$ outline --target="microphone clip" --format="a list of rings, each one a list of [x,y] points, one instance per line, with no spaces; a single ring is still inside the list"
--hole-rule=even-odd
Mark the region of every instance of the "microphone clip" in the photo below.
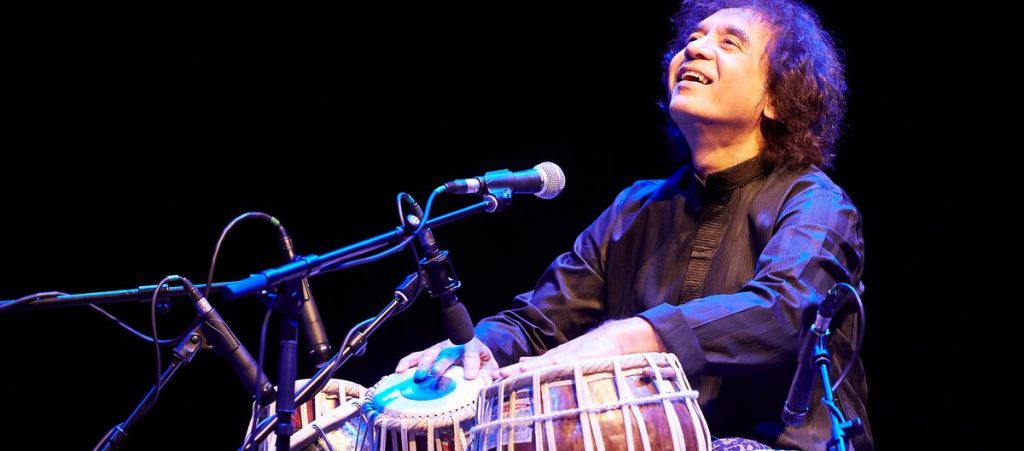
[[[504,210],[510,206],[514,197],[517,179],[516,174],[506,169],[488,172],[482,177],[475,179],[480,181],[481,189],[478,193],[488,204],[487,213],[493,213]]]
[[[461,283],[456,276],[451,261],[448,257],[448,251],[444,250],[439,250],[435,255],[422,258],[420,263],[423,270],[421,276],[425,283],[425,287],[430,296],[436,298],[442,298],[454,293],[461,287]]]

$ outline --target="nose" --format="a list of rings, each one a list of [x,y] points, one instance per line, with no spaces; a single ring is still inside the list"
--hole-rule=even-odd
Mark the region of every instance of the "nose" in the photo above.
[[[689,42],[684,49],[684,54],[687,60],[700,59],[712,59],[714,56],[714,52],[706,43],[704,38],[700,38]]]

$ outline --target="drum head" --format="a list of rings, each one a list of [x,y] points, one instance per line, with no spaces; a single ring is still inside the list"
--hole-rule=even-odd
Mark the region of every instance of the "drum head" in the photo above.
[[[370,409],[393,418],[430,417],[440,413],[453,411],[474,403],[480,391],[489,384],[490,379],[482,375],[474,380],[465,380],[462,366],[453,366],[440,377],[432,377],[420,383],[416,383],[413,379],[416,369],[412,368],[400,374],[394,374],[383,379],[371,390],[373,396],[367,406]]]

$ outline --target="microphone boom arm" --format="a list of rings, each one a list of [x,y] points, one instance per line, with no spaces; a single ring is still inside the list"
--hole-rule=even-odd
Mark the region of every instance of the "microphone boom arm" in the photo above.
[[[222,289],[223,299],[231,300],[257,293],[285,282],[332,271],[332,266],[356,256],[399,243],[410,236],[410,232],[402,227],[397,227],[391,231],[321,255],[314,254],[298,257],[290,263],[254,274],[248,278],[228,283]],[[482,201],[444,215],[428,220],[426,226],[431,228],[446,224],[480,212],[495,212],[497,200],[487,195]]]

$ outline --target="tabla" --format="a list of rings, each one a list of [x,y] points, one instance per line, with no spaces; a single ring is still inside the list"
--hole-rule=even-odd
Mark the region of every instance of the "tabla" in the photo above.
[[[477,424],[470,430],[472,449],[563,450],[709,450],[711,446],[709,429],[697,403],[697,392],[692,389],[675,354],[648,353],[627,355],[562,364],[538,369],[495,382],[481,391],[477,404]]]
[[[439,378],[430,378],[426,381],[418,384],[413,381],[414,367],[402,373],[387,376],[367,391],[363,408],[366,421],[372,423],[376,450],[462,451],[468,448],[466,432],[473,424],[476,411],[476,400],[481,389],[490,383],[490,378],[483,374],[473,380],[464,380],[463,367],[453,366]]]
[[[359,384],[341,379],[330,379],[325,388],[308,401],[297,407],[292,416],[292,421],[295,431],[291,437],[291,449],[311,451],[364,449],[370,444],[369,431],[362,422],[358,421],[360,406],[367,390]],[[271,434],[261,445],[260,450],[267,451],[276,449],[276,434]],[[276,403],[272,403],[260,410],[259,418],[265,418],[274,412]],[[296,390],[307,383],[308,379],[296,380]]]

